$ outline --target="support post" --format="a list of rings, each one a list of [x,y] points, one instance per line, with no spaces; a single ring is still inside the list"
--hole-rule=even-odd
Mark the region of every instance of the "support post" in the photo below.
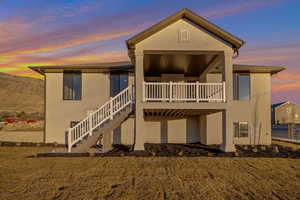
[[[144,150],[145,136],[145,122],[144,118],[143,99],[143,86],[142,86],[144,82],[144,56],[142,51],[135,51],[135,103],[135,127],[134,146],[134,150]]]
[[[225,152],[235,152],[235,147],[233,141],[234,136],[233,129],[233,121],[231,116],[232,108],[232,102],[233,98],[232,91],[233,82],[232,84],[233,76],[233,65],[232,63],[233,51],[225,51],[222,63],[223,70],[223,74],[222,78],[224,83],[227,83],[222,86],[226,89],[224,90],[223,88],[224,95],[224,99],[226,103],[226,109],[222,111],[222,115],[223,131],[222,135],[223,141],[222,140],[221,150]]]
[[[234,135],[233,134],[233,124],[231,120],[230,119],[229,111],[228,110],[224,110],[223,112],[222,110],[222,141],[221,150],[225,152],[235,152],[235,146],[233,142]]]
[[[144,85],[146,84],[143,80],[142,87],[143,101],[144,102],[146,102],[145,94],[145,90],[146,86]]]
[[[70,154],[72,146],[71,143],[71,128],[69,128],[68,133],[68,151]]]

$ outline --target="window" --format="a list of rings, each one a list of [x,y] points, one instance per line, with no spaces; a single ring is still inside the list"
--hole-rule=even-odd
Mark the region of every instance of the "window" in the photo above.
[[[82,84],[81,73],[67,72],[66,71],[63,75],[63,100],[81,100],[81,96]]]
[[[234,100],[249,100],[250,98],[250,75],[248,74],[239,74],[235,73],[233,77],[233,90]]]
[[[249,130],[248,126],[248,122],[238,122],[234,123],[234,137],[242,138],[244,137],[248,137],[248,130]]]
[[[111,74],[110,79],[110,96],[113,97],[115,96],[124,89],[128,87],[128,74]]]

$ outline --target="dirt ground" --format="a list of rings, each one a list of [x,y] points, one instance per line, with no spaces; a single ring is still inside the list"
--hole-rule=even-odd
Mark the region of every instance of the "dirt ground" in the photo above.
[[[204,157],[97,157],[75,158],[26,158],[27,156],[41,152],[49,151],[50,147],[0,147],[0,200],[23,199],[47,199],[51,200],[76,199],[170,199],[210,199],[214,200],[223,199],[300,199],[300,159],[274,158],[226,158]]]

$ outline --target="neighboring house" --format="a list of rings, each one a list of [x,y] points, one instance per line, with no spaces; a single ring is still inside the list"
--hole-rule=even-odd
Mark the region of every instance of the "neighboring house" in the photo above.
[[[191,143],[200,142],[204,144],[220,144],[222,150],[228,152],[235,152],[235,144],[271,144],[271,76],[283,70],[283,67],[263,66],[237,65],[233,64],[233,58],[237,56],[239,49],[245,42],[187,9],[183,9],[178,12],[156,24],[126,41],[130,62],[73,65],[63,66],[38,66],[30,68],[45,76],[45,142],[67,143],[70,151],[74,152],[85,151],[101,137],[105,147],[113,143],[134,144],[134,150],[144,150],[144,143]]]
[[[298,136],[299,130],[300,129],[296,129],[296,132],[295,132],[296,124],[300,124],[300,106],[297,105],[291,102],[287,101],[288,102],[283,102],[271,105],[271,110],[272,126],[275,137],[276,135],[276,130],[279,130],[287,127],[288,129],[287,135],[289,139],[293,139],[296,133]]]
[[[271,113],[272,119],[272,125],[281,124],[299,124],[300,122],[300,106],[297,105],[289,101],[285,101],[287,102],[276,103],[278,104],[273,104],[271,107],[272,111],[271,109],[272,115]]]

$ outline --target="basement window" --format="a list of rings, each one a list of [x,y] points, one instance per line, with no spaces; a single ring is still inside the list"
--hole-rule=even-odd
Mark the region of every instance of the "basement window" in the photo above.
[[[249,122],[235,122],[234,125],[234,137],[241,138],[249,137],[248,136],[249,128],[248,123]]]
[[[79,72],[64,72],[63,77],[63,100],[81,100],[82,90],[82,82],[81,73]]]

